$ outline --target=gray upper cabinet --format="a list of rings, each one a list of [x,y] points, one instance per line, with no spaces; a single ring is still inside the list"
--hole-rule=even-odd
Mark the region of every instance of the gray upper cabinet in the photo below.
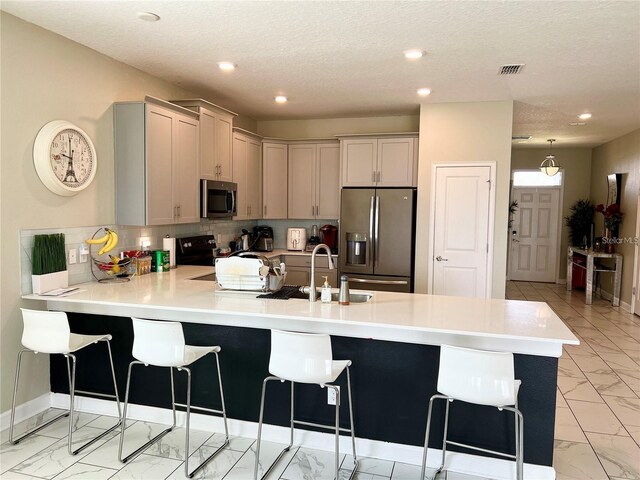
[[[145,97],[144,102],[126,102],[114,104],[116,223],[122,225],[158,225],[199,222],[199,122],[197,113],[152,97]]]
[[[280,143],[263,141],[263,219],[287,219],[287,173],[288,169],[287,152],[287,143]]]
[[[201,99],[192,99],[188,100],[172,100],[171,102],[199,113],[200,117],[200,143],[199,176],[203,179],[225,181],[231,182],[233,178],[232,135],[233,119],[237,114],[221,107]]]
[[[262,143],[260,138],[252,135],[240,133],[236,131],[233,135],[233,180],[237,185],[237,215],[235,219],[239,220],[254,219],[258,219],[262,218]]]
[[[353,137],[341,139],[341,156],[342,186],[349,187],[411,187],[417,185],[417,136],[391,136],[385,137]]]
[[[288,219],[337,219],[339,215],[339,177],[340,169],[339,146],[338,142],[329,142],[325,143],[298,143],[289,145],[288,178]]]

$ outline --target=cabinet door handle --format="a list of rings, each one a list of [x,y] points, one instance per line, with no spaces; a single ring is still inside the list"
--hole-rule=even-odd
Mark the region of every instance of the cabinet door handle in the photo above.
[[[264,205],[264,214],[266,217],[267,211],[267,205]]]
[[[374,171],[372,171],[371,178],[371,182],[374,183],[375,183],[376,179],[376,172]]]
[[[381,179],[381,173],[379,170],[377,173],[377,182],[380,183]]]
[[[181,205],[178,205],[178,217],[181,217]]]
[[[447,261],[449,260],[440,256],[437,256],[435,259],[439,262],[443,261]]]

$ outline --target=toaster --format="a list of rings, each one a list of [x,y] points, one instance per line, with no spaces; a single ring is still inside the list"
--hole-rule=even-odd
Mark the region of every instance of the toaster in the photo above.
[[[287,233],[287,250],[296,251],[304,251],[306,246],[307,240],[307,233],[305,228],[288,228]]]

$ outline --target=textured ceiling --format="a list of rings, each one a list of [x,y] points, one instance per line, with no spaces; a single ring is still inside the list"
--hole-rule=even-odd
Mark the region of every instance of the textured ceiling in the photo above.
[[[314,1],[27,1],[2,0],[1,9],[149,73],[186,87],[217,103],[258,120],[344,117],[418,113],[420,101],[427,103],[514,100],[514,135],[533,135],[533,139],[523,145],[542,145],[552,135],[560,146],[595,146],[640,127],[640,1],[479,1],[372,1],[362,2]],[[501,64],[526,63],[521,75],[506,77],[496,75]],[[429,52],[422,59],[410,62],[403,58],[402,51],[416,47]],[[225,75],[215,64],[224,59],[238,64],[237,71]],[[156,24],[139,20],[135,14],[142,11],[153,12],[162,18]],[[587,110],[594,115],[582,128],[567,125]],[[424,101],[415,94],[418,87],[429,87],[434,92]],[[291,101],[284,105],[275,105],[273,96],[285,93]]]

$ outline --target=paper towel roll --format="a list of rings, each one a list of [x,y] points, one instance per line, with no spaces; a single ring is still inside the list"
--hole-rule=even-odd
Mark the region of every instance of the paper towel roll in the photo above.
[[[170,267],[175,269],[176,265],[176,257],[175,259],[176,251],[176,238],[172,237],[164,237],[163,240],[163,250],[169,251],[170,255]]]

